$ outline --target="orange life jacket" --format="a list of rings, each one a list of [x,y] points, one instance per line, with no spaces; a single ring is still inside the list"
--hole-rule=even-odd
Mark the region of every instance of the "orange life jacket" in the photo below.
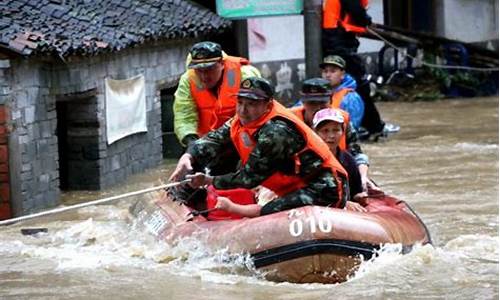
[[[207,205],[207,209],[214,209],[217,202],[217,197],[221,196],[229,198],[233,203],[241,204],[242,205],[255,204],[255,194],[252,190],[240,188],[236,189],[222,190],[215,189],[211,184],[207,189],[207,195],[206,199]],[[209,212],[207,218],[209,220],[221,220],[236,219],[240,219],[243,217],[240,215],[221,210],[215,210]]]
[[[286,108],[276,101],[273,100],[273,107],[269,112],[257,120],[243,126],[237,114],[231,122],[231,139],[240,157],[243,165],[247,162],[250,155],[256,144],[254,139],[254,135],[265,123],[274,118],[279,117],[286,119],[294,123],[297,129],[300,131],[306,142],[306,146],[293,157],[295,165],[295,174],[288,175],[278,171],[273,174],[261,184],[275,192],[279,197],[307,186],[307,178],[303,178],[299,176],[300,170],[300,154],[308,150],[312,150],[323,159],[323,167],[331,169],[332,172],[337,181],[339,200],[335,205],[339,206],[343,204],[343,184],[339,177],[340,174],[347,180],[348,176],[346,171],[330,151],[325,142],[309,127]]]
[[[348,93],[353,91],[353,89],[348,88],[344,88],[332,94],[331,99],[331,107],[334,108],[340,108],[341,103],[344,98]]]
[[[290,111],[302,121],[305,122],[304,113],[305,113],[305,109],[303,105],[299,106],[297,106],[290,108]]]
[[[347,129],[349,125],[350,120],[350,116],[349,113],[341,109],[337,109],[342,113],[344,119],[343,128],[343,133],[338,146],[341,150],[346,151],[347,151]]]
[[[241,78],[241,66],[249,64],[249,61],[243,58],[230,56],[226,56],[223,61],[224,67],[223,77],[217,97],[202,85],[194,70],[188,70],[189,74],[190,88],[191,94],[196,104],[198,112],[198,125],[197,132],[199,136],[203,136],[211,130],[218,128],[228,120],[234,116],[236,107],[237,97],[236,95],[239,89]]]
[[[347,32],[364,33],[366,32],[366,28],[354,24],[351,16],[343,11],[341,5],[341,0],[324,0],[323,5],[323,29],[333,29],[337,28],[340,24]],[[366,9],[368,5],[368,0],[359,0],[362,7]]]
[[[344,119],[343,128],[343,134],[340,140],[339,144],[339,148],[342,150],[347,150],[347,139],[346,134],[350,119],[349,113],[341,109],[337,109],[342,113]],[[290,108],[290,111],[296,115],[301,121],[305,122],[304,116],[305,112],[305,110],[304,106],[296,106],[298,107],[294,107]],[[333,105],[332,108],[334,108]]]

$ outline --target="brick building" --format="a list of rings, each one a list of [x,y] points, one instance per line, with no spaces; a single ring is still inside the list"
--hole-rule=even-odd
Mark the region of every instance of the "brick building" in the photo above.
[[[0,5],[0,219],[24,214],[58,204],[61,189],[101,189],[122,181],[130,175],[157,165],[162,161],[162,106],[172,106],[170,101],[161,101],[161,97],[168,99],[185,69],[186,52],[194,42],[221,33],[230,27],[230,23],[197,4],[180,0],[102,0],[98,1],[76,0],[4,0]],[[126,79],[143,74],[145,81],[147,132],[129,135],[111,144],[106,141],[105,79]]]

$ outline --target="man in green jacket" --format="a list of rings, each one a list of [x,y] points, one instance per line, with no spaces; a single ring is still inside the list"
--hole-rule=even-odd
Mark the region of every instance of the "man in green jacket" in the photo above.
[[[260,78],[260,72],[245,59],[226,55],[219,44],[213,42],[205,41],[193,45],[188,56],[188,70],[181,76],[178,87],[174,95],[175,99],[173,108],[174,114],[174,130],[179,140],[183,146],[187,146],[211,130],[218,128],[235,114],[236,100],[236,94],[241,81],[247,78],[256,76]]]

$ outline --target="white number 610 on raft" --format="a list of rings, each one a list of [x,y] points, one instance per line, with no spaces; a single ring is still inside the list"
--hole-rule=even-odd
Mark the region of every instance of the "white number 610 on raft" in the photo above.
[[[330,219],[324,218],[319,218],[317,219],[313,217],[307,217],[309,218],[301,219],[297,218],[292,220],[289,224],[289,231],[292,236],[295,237],[302,235],[304,229],[308,224],[311,234],[315,234],[318,230],[324,233],[331,232],[332,228],[332,224]]]

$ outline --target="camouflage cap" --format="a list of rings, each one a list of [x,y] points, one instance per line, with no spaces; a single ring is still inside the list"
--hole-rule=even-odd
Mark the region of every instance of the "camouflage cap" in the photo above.
[[[312,78],[304,81],[302,84],[301,92],[300,93],[302,97],[301,100],[302,102],[315,101],[325,102],[329,102],[332,94],[332,89],[329,81],[325,79],[319,78]]]
[[[241,82],[239,91],[237,95],[238,97],[242,97],[255,100],[268,100],[272,99],[274,93],[274,89],[271,83],[267,80],[263,78],[257,77],[249,77]]]
[[[191,60],[188,66],[189,69],[207,68],[213,65],[222,59],[222,50],[220,45],[216,43],[208,41],[203,41],[205,42],[200,42],[193,45],[190,50]]]
[[[345,70],[346,64],[345,60],[341,57],[337,55],[328,55],[330,56],[326,56],[323,60],[323,63],[320,64],[320,68],[324,68],[327,65],[333,65]]]

